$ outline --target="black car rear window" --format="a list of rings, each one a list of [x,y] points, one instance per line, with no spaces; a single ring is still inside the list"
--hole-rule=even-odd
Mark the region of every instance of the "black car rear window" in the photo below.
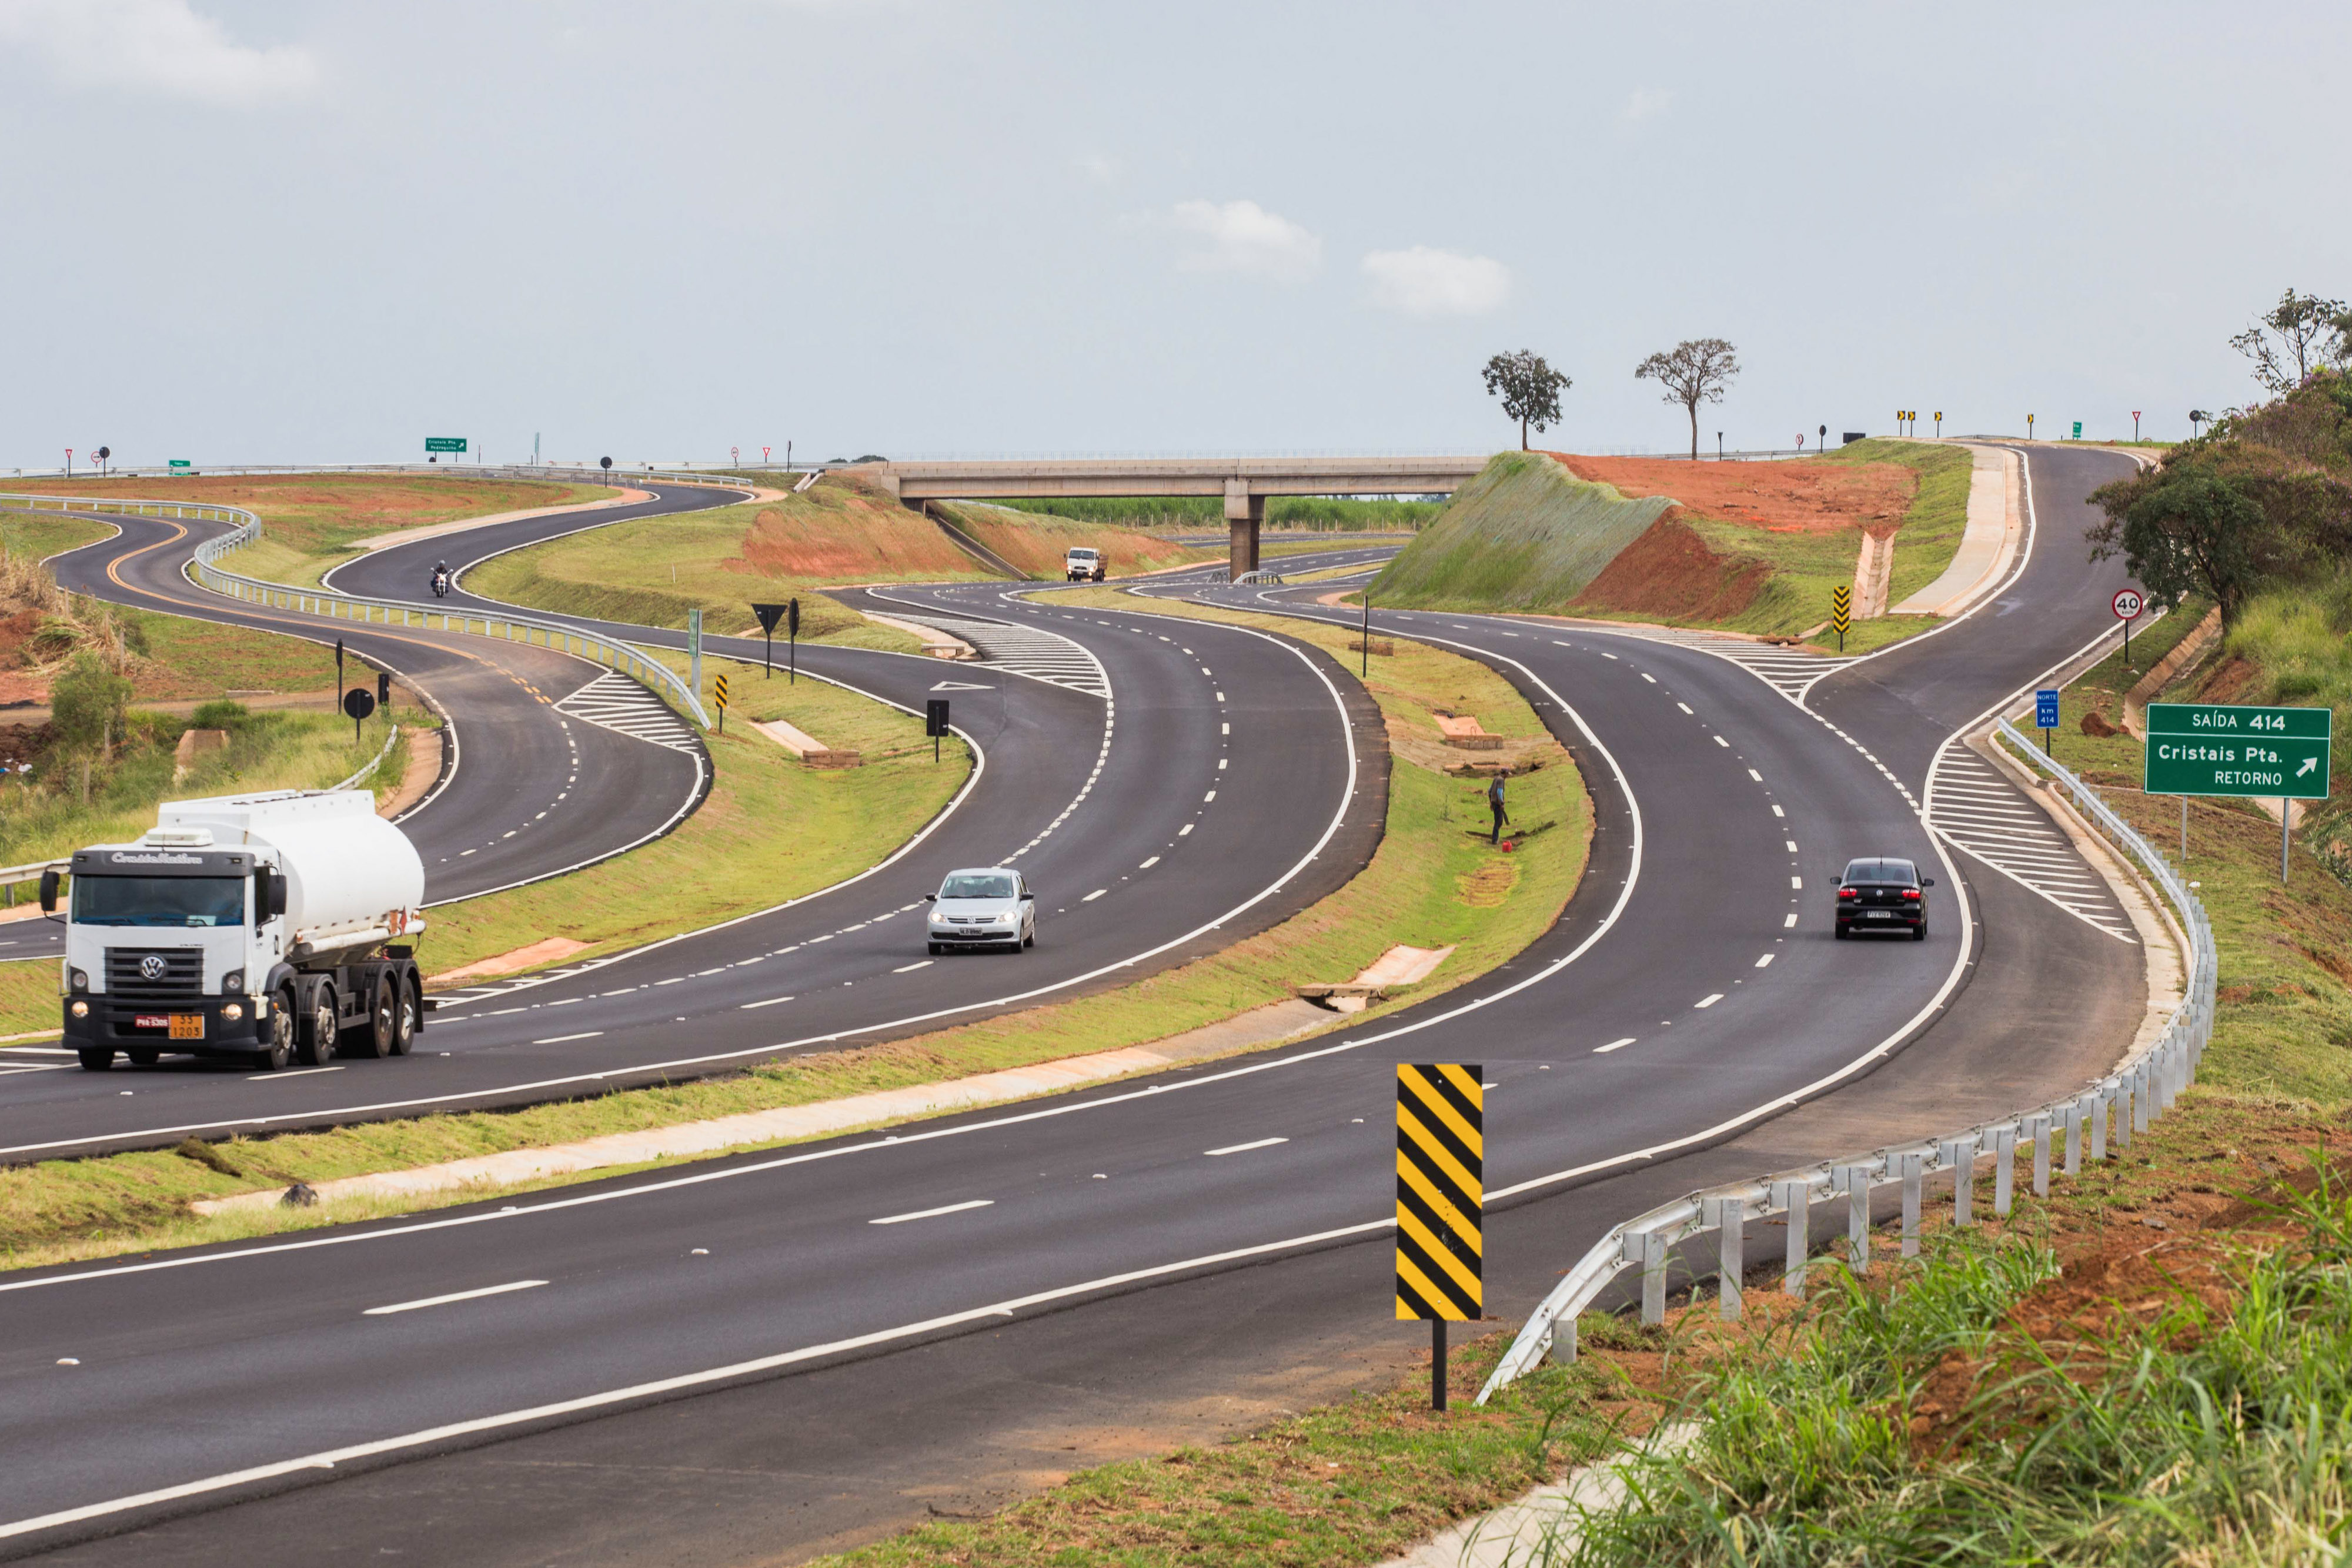
[[[1917,884],[1917,874],[1913,862],[1901,860],[1857,860],[1848,863],[1843,880],[1847,885],[1890,884],[1909,886]]]

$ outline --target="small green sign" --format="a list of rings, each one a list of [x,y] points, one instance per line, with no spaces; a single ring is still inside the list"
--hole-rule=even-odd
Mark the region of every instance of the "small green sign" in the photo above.
[[[467,451],[467,439],[461,437],[426,437],[425,444],[427,453],[441,453],[462,454]]]
[[[2327,707],[2275,707],[2153,703],[2148,706],[2143,791],[2151,794],[2322,799],[2328,796],[2333,713]]]
[[[193,465],[191,460],[175,459],[168,461],[168,470],[175,473],[192,470]]]
[[[2072,423],[2073,438],[2079,441],[2082,437],[2083,428],[2082,422],[2076,421]]]

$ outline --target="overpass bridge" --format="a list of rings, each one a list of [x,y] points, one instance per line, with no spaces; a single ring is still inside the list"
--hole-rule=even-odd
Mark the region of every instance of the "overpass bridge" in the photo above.
[[[1222,496],[1229,526],[1231,572],[1235,576],[1259,568],[1259,532],[1269,496],[1450,494],[1485,466],[1486,454],[1418,456],[1319,457],[1005,459],[899,462],[855,465],[855,471],[918,510],[929,500]]]

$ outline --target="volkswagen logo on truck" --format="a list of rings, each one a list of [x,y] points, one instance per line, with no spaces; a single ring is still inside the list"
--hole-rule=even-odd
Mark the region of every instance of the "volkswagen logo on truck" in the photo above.
[[[165,960],[161,956],[150,955],[142,959],[140,967],[142,977],[151,981],[159,980],[163,977],[166,967]]]

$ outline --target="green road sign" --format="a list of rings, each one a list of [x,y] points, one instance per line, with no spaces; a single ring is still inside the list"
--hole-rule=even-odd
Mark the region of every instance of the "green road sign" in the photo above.
[[[173,472],[181,472],[192,470],[193,465],[191,460],[168,460],[168,469]]]
[[[2323,799],[2328,795],[2332,713],[2326,707],[2275,707],[2153,703],[2148,708],[2143,789],[2148,794]]]
[[[2082,421],[2072,422],[2073,438],[2079,441],[2082,437],[2083,427]]]
[[[467,451],[467,439],[461,437],[426,437],[425,444],[427,453],[441,453],[462,454]]]

